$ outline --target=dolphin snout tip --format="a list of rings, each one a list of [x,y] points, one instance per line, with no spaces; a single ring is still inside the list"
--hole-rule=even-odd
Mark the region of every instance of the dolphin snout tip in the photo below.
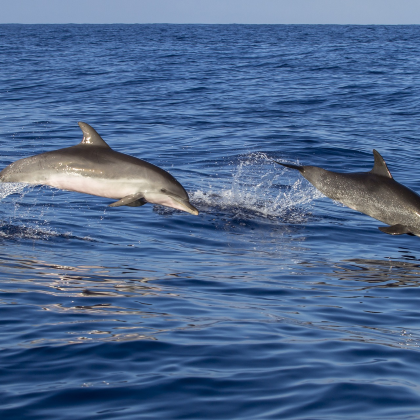
[[[183,211],[193,215],[197,215],[200,213],[199,212],[196,207],[195,207],[190,203],[188,199],[184,199],[174,195],[171,197],[173,201],[171,202],[173,203],[168,206]]]
[[[193,215],[199,215],[199,213],[198,209],[191,204],[192,203],[186,202],[185,204],[186,206],[185,211]]]
[[[184,203],[185,205],[184,211],[185,211],[193,215],[199,215],[199,213],[198,209],[194,207],[191,203],[187,202],[189,203]]]

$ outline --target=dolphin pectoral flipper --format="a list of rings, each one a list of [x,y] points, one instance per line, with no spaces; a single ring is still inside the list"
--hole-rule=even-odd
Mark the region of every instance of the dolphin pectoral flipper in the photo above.
[[[119,200],[115,202],[110,204],[109,207],[129,206],[134,207],[140,206],[146,204],[147,202],[144,197],[144,193],[136,193],[138,194],[134,194],[126,196]]]
[[[126,206],[135,207],[143,206],[143,205],[147,204],[147,201],[143,198],[141,198],[139,199],[129,203],[125,204]]]
[[[386,227],[382,226],[378,229],[385,233],[393,235],[399,235],[406,234],[410,235],[415,236],[415,233],[413,233],[413,229],[411,229],[407,226],[405,226],[401,224],[397,224],[390,226]]]

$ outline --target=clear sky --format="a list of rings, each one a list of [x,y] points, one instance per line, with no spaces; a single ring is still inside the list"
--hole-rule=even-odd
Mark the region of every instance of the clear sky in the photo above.
[[[307,24],[420,24],[420,0],[0,0],[0,23],[236,23]]]

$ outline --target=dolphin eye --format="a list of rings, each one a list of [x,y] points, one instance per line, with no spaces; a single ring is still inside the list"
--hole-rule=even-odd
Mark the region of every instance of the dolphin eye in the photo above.
[[[167,191],[167,190],[163,188],[162,190],[161,188],[161,192],[166,193]]]

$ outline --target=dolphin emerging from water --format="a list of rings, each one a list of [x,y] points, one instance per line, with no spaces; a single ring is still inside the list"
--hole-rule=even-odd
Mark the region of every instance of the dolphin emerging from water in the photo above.
[[[277,162],[286,167],[299,170],[302,175],[324,195],[351,208],[374,218],[389,225],[385,227],[379,227],[380,231],[393,235],[407,234],[420,236],[420,196],[408,188],[395,181],[392,176],[383,158],[377,151],[373,149],[374,161],[374,167],[370,172],[356,173],[337,173],[313,166],[301,166]]]
[[[24,183],[50,186],[60,189],[84,193],[119,200],[109,205],[110,207],[127,206],[142,206],[148,202],[169,207],[198,215],[198,211],[189,201],[188,194],[182,186],[172,175],[160,168],[137,158],[114,151],[108,145],[92,127],[85,123],[78,122],[83,134],[83,140],[78,145],[44,153],[16,161],[0,172],[0,182]]]

